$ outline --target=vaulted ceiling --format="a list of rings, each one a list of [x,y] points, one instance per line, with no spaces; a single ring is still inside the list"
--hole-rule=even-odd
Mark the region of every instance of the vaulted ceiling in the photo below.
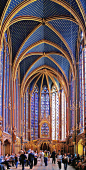
[[[85,29],[86,7],[86,0],[1,0],[1,33],[2,37],[7,29],[9,29],[10,33],[12,49],[12,60],[14,77],[16,74],[16,70],[20,64],[20,81],[22,85],[26,80],[26,84],[31,78],[33,83],[37,82],[38,87],[43,78],[44,85],[48,80],[49,84],[58,84],[58,86],[62,83],[62,78],[67,87],[69,80],[69,73],[70,67],[72,71],[74,77],[76,73],[76,55],[77,45],[78,31],[80,27],[83,33]]]

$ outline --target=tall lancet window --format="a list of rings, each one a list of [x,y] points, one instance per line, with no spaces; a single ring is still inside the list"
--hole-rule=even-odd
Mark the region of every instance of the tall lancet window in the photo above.
[[[46,118],[48,118],[49,112],[49,92],[46,86],[44,86],[42,91],[41,92],[41,118],[45,117],[44,116],[45,113]]]
[[[28,93],[29,89],[27,89],[26,94],[26,140],[28,140],[28,106],[29,98],[29,94]]]
[[[80,49],[79,64],[79,83],[80,95],[79,93],[80,97],[79,105],[80,109],[80,132],[83,132],[84,130],[84,53],[82,43],[81,41]]]
[[[61,128],[62,126],[61,130],[62,128],[61,133],[62,133],[61,138],[63,140],[65,140],[66,136],[66,98],[63,88],[62,91],[62,95],[61,99],[62,97],[61,104]]]
[[[70,121],[71,133],[73,131],[74,127],[74,119],[75,121],[74,116],[74,86],[73,75],[71,73],[71,79],[70,92],[71,96],[70,105],[71,110],[70,111],[71,115],[70,117]]]
[[[50,119],[49,114],[50,116],[49,104],[50,106],[49,101],[49,91],[47,87],[45,86],[44,86],[41,92],[41,121],[43,119],[47,121],[49,124]],[[48,124],[44,122],[42,125],[41,129],[41,133],[42,137],[49,137],[49,125]]]
[[[53,87],[52,90],[52,140],[58,140],[59,138],[59,97],[55,87]]]
[[[31,139],[33,140],[38,138],[38,88],[36,87],[35,86],[34,91],[32,94],[31,99]]]

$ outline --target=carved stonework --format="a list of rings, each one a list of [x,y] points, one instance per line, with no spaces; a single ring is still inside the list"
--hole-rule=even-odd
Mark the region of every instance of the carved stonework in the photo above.
[[[85,142],[84,139],[85,136],[84,133],[80,133],[82,134],[78,134],[77,137],[77,144],[81,138],[84,142]],[[85,143],[84,143],[84,144],[85,144]]]
[[[43,118],[41,114],[40,119],[40,124],[39,122],[40,128],[40,138],[49,138],[50,136],[50,115],[47,116],[46,112],[44,110],[44,113]],[[44,126],[47,126],[45,129]],[[47,125],[44,125],[45,124]],[[44,129],[44,130],[43,131],[43,129]]]
[[[43,121],[48,121],[50,124],[50,116],[49,114],[47,118],[46,116],[46,112],[44,112],[44,116],[43,118],[41,114],[40,118],[40,122]]]
[[[56,140],[52,141],[54,140],[48,139],[36,139],[38,140],[29,141],[29,143],[27,142],[24,146],[25,149],[26,147],[26,150],[33,148],[31,149],[36,150],[39,152],[40,152],[41,146],[42,145],[43,147],[46,142],[47,149],[50,148],[50,150],[51,154],[53,150],[56,149],[57,154],[60,149],[60,152],[63,148],[64,150],[65,145],[66,147],[65,143],[61,142],[59,142]]]
[[[7,139],[9,142],[10,144],[12,141],[12,135],[9,134],[5,132],[3,132],[3,141],[5,141]]]

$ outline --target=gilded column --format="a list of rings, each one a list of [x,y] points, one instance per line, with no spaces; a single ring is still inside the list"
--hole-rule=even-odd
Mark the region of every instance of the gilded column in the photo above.
[[[19,135],[21,139],[21,94],[20,96],[20,112],[19,116],[20,114],[19,119],[19,124],[20,122],[19,127]]]
[[[3,62],[3,92],[2,97],[3,95],[2,104],[2,128],[4,132],[4,125],[5,127],[4,122],[4,106],[5,108],[4,99],[4,92],[5,86],[4,88],[5,80],[4,82],[5,72],[5,57],[6,53],[5,55],[6,51],[5,40],[4,42],[4,55],[3,59],[4,57]]]
[[[1,61],[3,56],[1,58],[2,46],[0,46],[0,119],[2,119],[2,103],[1,105],[2,101],[2,94],[3,96],[2,89],[2,75],[3,77],[2,72],[2,65]]]
[[[23,96],[23,103],[22,101],[23,106],[22,104],[23,108],[22,119],[23,120],[22,127],[23,125],[22,130],[23,128],[22,134],[24,134],[24,93]]]
[[[20,109],[20,67],[18,67],[18,135],[19,137],[19,132],[20,128],[19,125],[21,124],[20,119],[19,119],[21,114]]]
[[[67,104],[67,113],[66,117],[67,115],[67,121],[66,119],[67,124],[66,125],[66,131],[68,136],[69,134],[69,96],[67,94],[67,100],[66,98]]]
[[[25,93],[25,140],[26,138],[26,91]]]
[[[66,137],[67,141],[69,137],[69,96],[67,94],[67,101],[66,99],[67,103],[67,112],[66,117],[67,115],[66,124],[66,133],[67,131]],[[68,152],[68,142],[66,142],[67,146],[67,154]]]

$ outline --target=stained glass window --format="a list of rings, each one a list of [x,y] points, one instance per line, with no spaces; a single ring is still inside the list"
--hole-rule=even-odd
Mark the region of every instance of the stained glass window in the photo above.
[[[42,137],[49,137],[49,127],[47,123],[43,123],[45,124],[42,124],[41,129],[41,133]]]
[[[21,135],[23,132],[23,98],[21,98]]]
[[[83,132],[84,130],[84,60],[83,62],[84,58],[84,53],[82,47],[83,49],[82,44],[82,42],[80,46],[80,50],[79,65],[79,84],[80,94],[79,92],[80,98],[79,104],[80,108],[80,132]]]
[[[33,140],[38,138],[38,88],[36,87],[35,86],[34,91],[31,97],[31,139]]]
[[[82,114],[80,115],[81,123],[81,132],[85,131],[84,130],[84,64],[83,66],[84,62],[83,60],[84,56],[84,52],[82,50]]]
[[[66,138],[66,97],[65,95],[64,102],[65,106],[64,111],[65,112],[64,119],[65,124],[64,127],[65,130],[64,135],[65,140]]]
[[[39,138],[38,137],[38,91],[36,87],[34,92],[35,96],[35,139]]]
[[[70,94],[71,98],[70,103],[70,107],[71,111],[70,109],[70,116],[71,114],[70,119],[70,128],[72,133],[74,126],[74,86],[73,75],[71,73],[71,81],[70,92],[71,96]]]
[[[62,127],[61,132],[62,132],[61,139],[64,140],[65,140],[66,136],[66,98],[63,88],[62,90],[62,94],[61,107],[62,105],[61,112],[61,123]]]
[[[27,88],[26,95],[26,138],[28,141],[28,90]]]
[[[60,139],[59,138],[59,97],[57,92],[56,94],[56,140]]]
[[[34,140],[34,113],[35,115],[34,108],[34,93],[32,93],[31,100],[31,139]]]
[[[41,94],[41,115],[43,119],[44,115],[45,113],[46,115],[46,119],[50,113],[49,112],[49,92],[46,86],[44,86],[42,91]]]
[[[52,96],[52,140],[55,140],[55,119],[56,121],[55,112],[55,93],[53,93]]]
[[[59,138],[59,97],[55,87],[53,87],[52,90],[52,140],[58,140]]]

